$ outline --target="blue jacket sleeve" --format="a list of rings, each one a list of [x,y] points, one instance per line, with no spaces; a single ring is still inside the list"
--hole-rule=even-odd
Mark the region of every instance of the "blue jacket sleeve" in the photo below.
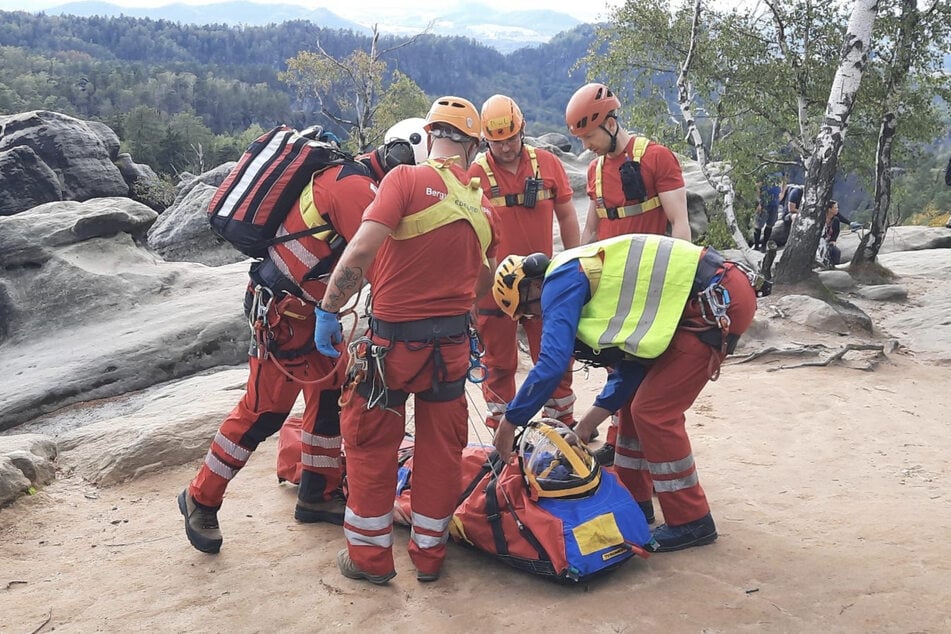
[[[541,305],[543,322],[540,354],[538,359],[513,400],[508,404],[505,416],[509,422],[521,426],[527,424],[549,399],[568,367],[574,350],[574,342],[583,306],[590,300],[589,283],[577,261],[571,261],[552,272],[546,279],[542,290]]]

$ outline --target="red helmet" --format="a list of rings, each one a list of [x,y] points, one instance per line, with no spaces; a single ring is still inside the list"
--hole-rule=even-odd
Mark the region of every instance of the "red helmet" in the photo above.
[[[577,90],[570,99],[566,109],[566,122],[570,132],[576,136],[586,131],[589,126],[601,126],[607,119],[609,114],[620,108],[620,102],[613,92],[605,85],[600,83],[589,83]]]

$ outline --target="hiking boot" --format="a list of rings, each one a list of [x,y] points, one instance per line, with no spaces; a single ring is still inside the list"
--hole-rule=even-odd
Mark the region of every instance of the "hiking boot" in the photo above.
[[[422,583],[435,582],[440,578],[441,572],[429,573],[425,573],[417,570],[417,580]]]
[[[655,521],[655,515],[652,500],[646,500],[648,501],[638,502],[637,503],[645,518],[648,524],[653,524]]]
[[[606,443],[599,448],[593,454],[599,464],[603,466],[611,466],[614,464],[615,446],[609,443]]]
[[[344,497],[335,493],[330,500],[315,502],[307,502],[299,498],[296,505],[294,516],[297,521],[303,523],[309,523],[326,522],[342,526],[344,522],[344,516],[346,505]]]
[[[336,560],[338,568],[343,575],[348,578],[358,580],[366,580],[377,585],[382,585],[387,583],[396,576],[397,572],[393,571],[386,574],[380,575],[371,574],[359,569],[349,556],[348,550],[345,548],[338,552]]]
[[[654,529],[652,533],[652,539],[644,548],[650,552],[672,552],[692,547],[706,545],[715,542],[718,536],[712,517],[709,513],[700,519],[678,526],[671,526],[667,524],[663,524]]]
[[[185,530],[187,538],[193,547],[202,552],[212,554],[218,553],[223,541],[217,518],[217,509],[204,506],[196,502],[186,488],[177,498],[179,509],[185,519]]]

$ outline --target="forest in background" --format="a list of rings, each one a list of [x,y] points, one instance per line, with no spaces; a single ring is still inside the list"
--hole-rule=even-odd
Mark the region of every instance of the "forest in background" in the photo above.
[[[251,140],[272,126],[282,122],[299,128],[316,122],[334,126],[319,115],[322,105],[279,78],[289,59],[303,51],[313,51],[317,44],[338,60],[370,47],[372,37],[298,21],[263,27],[196,26],[151,19],[57,16],[19,12],[0,12],[0,114],[45,109],[103,122],[115,130],[136,161],[149,164],[160,174],[171,177],[183,171],[197,173],[238,157]],[[478,104],[492,94],[503,91],[523,105],[529,135],[564,130],[563,109],[573,91],[585,81],[585,59],[596,42],[594,25],[584,25],[558,35],[546,44],[503,54],[471,39],[423,34],[415,38],[380,36],[376,43],[387,66],[386,84],[402,73],[431,98],[443,94],[459,94]],[[902,166],[904,184],[893,202],[907,219],[926,207],[941,210],[951,206],[951,195],[933,186],[951,148],[950,136],[922,150],[914,164]],[[868,199],[860,180],[843,173],[839,185],[849,211],[857,212]],[[678,150],[676,139],[659,138]],[[661,85],[671,80],[660,75],[653,80]]]
[[[262,27],[196,26],[151,19],[56,16],[18,12],[0,12],[0,113],[45,109],[104,122],[116,131],[138,162],[148,163],[162,174],[199,169],[191,145],[203,142],[205,168],[236,157],[254,135],[282,122],[300,128],[316,123],[331,125],[320,113],[319,105],[277,77],[300,50],[314,50],[316,43],[338,60],[370,46],[371,37],[297,21]],[[586,80],[583,71],[570,72],[573,65],[585,54],[593,36],[593,26],[580,26],[537,48],[528,48],[504,55],[469,38],[423,35],[413,39],[381,35],[377,44],[388,66],[387,84],[397,71],[408,77],[431,98],[448,93],[464,96],[478,104],[496,92],[505,92],[523,104],[530,134],[564,129],[563,107],[574,90]],[[347,130],[335,129],[345,139]]]

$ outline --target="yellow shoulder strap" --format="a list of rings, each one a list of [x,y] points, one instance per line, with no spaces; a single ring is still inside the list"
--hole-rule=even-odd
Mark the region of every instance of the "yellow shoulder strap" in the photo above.
[[[429,207],[404,217],[391,235],[393,239],[402,240],[418,236],[459,220],[465,220],[473,227],[479,239],[483,254],[483,260],[486,261],[485,253],[490,245],[492,237],[491,227],[481,204],[483,194],[479,178],[473,178],[466,184],[461,183],[449,170],[448,166],[451,161],[441,162],[431,160],[426,163],[435,169],[447,187],[447,196]]]
[[[631,159],[638,163],[645,152],[650,140],[646,137],[637,136],[632,147]]]

